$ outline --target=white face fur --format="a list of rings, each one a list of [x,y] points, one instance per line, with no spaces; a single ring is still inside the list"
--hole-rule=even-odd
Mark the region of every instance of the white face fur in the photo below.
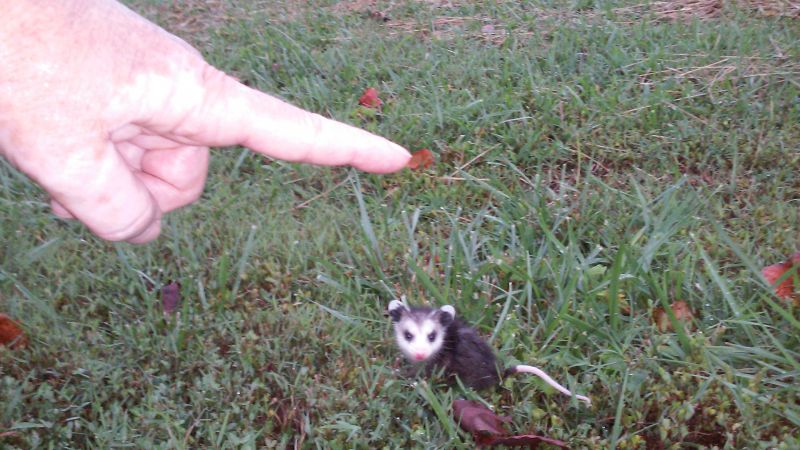
[[[445,327],[442,322],[442,314],[449,315],[447,322],[456,316],[453,306],[447,305],[429,312],[411,311],[401,301],[395,300],[390,303],[388,310],[394,322],[395,339],[399,348],[408,359],[413,362],[424,362],[439,351],[442,347],[444,338]]]

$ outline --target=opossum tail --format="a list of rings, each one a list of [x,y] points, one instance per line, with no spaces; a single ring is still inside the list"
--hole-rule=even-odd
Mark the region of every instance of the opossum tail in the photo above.
[[[517,365],[506,370],[506,375],[517,373],[529,373],[538,376],[548,384],[560,392],[568,396],[573,396],[573,393],[554,380],[546,373],[537,367],[526,365]],[[580,395],[574,395],[575,398],[586,403],[587,405],[591,406],[591,401],[588,397]]]

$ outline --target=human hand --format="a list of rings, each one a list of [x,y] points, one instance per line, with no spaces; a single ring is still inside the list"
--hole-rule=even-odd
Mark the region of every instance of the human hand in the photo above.
[[[305,111],[247,87],[207,64],[195,49],[112,0],[17,0],[0,4],[0,61],[0,151],[11,163],[48,191],[55,215],[78,219],[102,239],[140,243],[157,238],[162,214],[197,200],[202,191],[207,170],[209,146],[243,145],[265,155],[283,160],[326,165],[350,165],[365,171],[384,173],[402,169],[410,157],[405,149],[370,133]]]

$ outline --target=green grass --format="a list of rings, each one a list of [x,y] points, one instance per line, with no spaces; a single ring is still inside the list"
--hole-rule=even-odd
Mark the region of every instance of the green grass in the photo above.
[[[738,448],[797,448],[800,444],[800,317],[795,307],[774,297],[759,275],[760,267],[781,261],[800,247],[800,27],[797,20],[764,17],[728,6],[720,18],[706,22],[658,22],[643,9],[617,9],[637,2],[433,2],[383,3],[391,20],[385,23],[367,17],[357,8],[299,2],[186,2],[172,9],[147,0],[128,3],[199,47],[210,61],[246,82],[314,111],[376,131],[412,149],[431,148],[439,159],[430,170],[375,177],[343,168],[315,168],[274,162],[236,149],[216,150],[204,196],[198,203],[166,217],[160,240],[145,247],[101,242],[77,225],[52,219],[42,192],[3,163],[0,183],[0,310],[22,320],[32,345],[21,351],[0,350],[0,446],[7,448],[473,448],[473,441],[452,419],[448,405],[457,397],[480,398],[514,420],[509,429],[567,440],[573,448],[669,448],[711,446]],[[403,294],[413,303],[449,304],[490,338],[505,363],[533,363],[595,402],[591,410],[560,395],[531,377],[515,377],[495,391],[476,393],[449,387],[437,379],[421,382],[403,378],[384,308]],[[652,324],[653,309],[684,299],[695,312],[694,329],[662,333]],[[183,283],[179,317],[163,317],[158,290],[171,280]],[[357,98],[368,85],[378,88],[385,103],[382,115],[369,115],[357,109]],[[504,40],[481,30],[489,22]]]

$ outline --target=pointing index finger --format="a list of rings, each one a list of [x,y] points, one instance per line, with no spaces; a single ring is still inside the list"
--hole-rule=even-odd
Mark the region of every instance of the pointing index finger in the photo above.
[[[403,169],[410,157],[407,150],[383,138],[357,128],[301,109],[262,92],[247,87],[221,72],[209,67],[210,75],[205,77],[205,94],[202,106],[183,123],[194,131],[193,137],[211,146],[241,144],[255,151],[277,159],[323,165],[351,165],[361,170],[378,173],[386,173]]]

